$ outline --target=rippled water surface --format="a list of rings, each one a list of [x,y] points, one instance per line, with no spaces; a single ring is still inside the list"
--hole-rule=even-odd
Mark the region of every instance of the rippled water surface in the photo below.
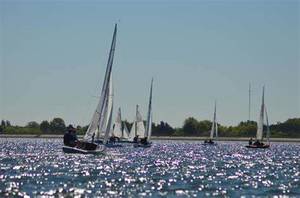
[[[232,142],[220,143],[216,146],[205,146],[195,142],[155,142],[151,148],[134,148],[129,145],[125,147],[108,149],[106,155],[98,155],[64,154],[61,149],[62,145],[62,139],[0,139],[0,197],[7,196],[35,196],[46,195],[51,196],[84,195],[90,197],[100,196],[121,197],[134,197],[149,196],[160,197],[164,196],[173,197],[181,196],[185,197],[222,196],[236,197],[240,196],[251,197],[286,195],[293,197],[300,197],[300,144],[282,143],[273,143],[270,149],[262,150],[249,149],[245,148],[243,143]]]

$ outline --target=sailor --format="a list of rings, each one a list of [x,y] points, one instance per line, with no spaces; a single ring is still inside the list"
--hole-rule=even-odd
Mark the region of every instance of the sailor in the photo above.
[[[147,145],[148,144],[147,137],[143,138],[142,137],[141,142],[142,144]]]
[[[70,124],[67,128],[67,131],[64,136],[64,145],[73,147],[76,146],[78,140],[77,137],[75,128],[71,125]]]
[[[92,143],[94,143],[95,132],[94,134],[93,132],[92,139]]]
[[[138,135],[134,137],[133,141],[134,143],[138,143],[138,136],[140,135]]]
[[[251,139],[250,137],[249,144],[250,145],[254,144],[253,143],[252,137]]]

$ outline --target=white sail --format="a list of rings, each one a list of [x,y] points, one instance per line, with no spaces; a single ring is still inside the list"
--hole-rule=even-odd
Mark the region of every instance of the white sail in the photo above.
[[[131,128],[129,136],[129,140],[131,140],[132,141],[136,135],[136,121],[134,121]]]
[[[113,133],[113,135],[120,138],[122,137],[122,132],[123,134],[122,129],[122,125],[121,114],[121,110],[119,107],[118,111],[114,126]]]
[[[144,138],[145,136],[145,129],[141,114],[140,113],[138,109],[139,106],[137,104],[136,109],[136,114],[135,119],[132,126],[130,131],[129,138],[131,140],[133,140],[134,137],[139,136],[139,138]]]
[[[109,109],[107,105],[108,104],[109,88],[109,83],[110,81],[113,62],[116,43],[117,29],[117,25],[116,23],[115,27],[110,51],[106,70],[104,80],[102,87],[100,99],[96,109],[94,113],[89,126],[83,139],[90,142],[94,134],[95,135],[100,136],[101,129],[100,126],[103,126],[104,118],[105,115],[107,115],[107,110]]]
[[[109,84],[109,88],[107,100],[107,107],[105,124],[105,128],[104,140],[106,140],[108,139],[109,135],[113,134],[112,133],[111,127],[112,123],[113,106],[113,87],[112,72],[111,74]],[[107,141],[103,141],[105,142]]]
[[[210,135],[210,139],[213,139],[214,135],[215,132],[216,136],[217,139],[218,135],[218,130],[216,120],[216,103],[215,101],[214,112],[213,119],[211,131]]]
[[[263,139],[263,129],[264,113],[265,110],[264,107],[265,109],[264,104],[264,88],[263,86],[262,101],[261,107],[260,111],[259,118],[257,126],[257,130],[256,139],[262,141]]]
[[[152,129],[152,91],[153,83],[153,79],[152,77],[150,91],[149,101],[148,108],[147,121],[146,132],[145,136],[148,137],[148,141],[150,141],[151,137]]]
[[[137,104],[136,120],[136,135],[140,136],[138,137],[140,138],[144,138],[145,136],[145,129],[144,124],[141,113],[140,113],[138,109],[138,105]]]
[[[267,128],[267,136],[266,134],[267,141],[269,144],[270,135],[270,131],[268,117],[266,106],[265,107],[266,120]]]
[[[124,125],[122,133],[122,137],[126,139],[129,139],[129,134],[130,136],[129,131],[127,127],[125,122],[122,124]]]

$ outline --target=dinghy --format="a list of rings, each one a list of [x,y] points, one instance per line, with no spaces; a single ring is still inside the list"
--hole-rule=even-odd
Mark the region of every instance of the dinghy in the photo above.
[[[217,142],[218,136],[218,127],[216,119],[216,103],[215,101],[214,112],[212,126],[210,134],[210,139],[208,139],[204,141],[204,145],[214,145],[217,144],[213,141],[216,140]],[[215,137],[214,139],[214,135],[215,133]]]
[[[132,125],[129,135],[129,140],[131,141],[135,140],[133,139],[138,136],[140,138],[144,138],[145,136],[145,129],[142,117],[140,112],[139,111],[139,105],[136,105],[136,112],[135,119]]]
[[[255,142],[252,145],[252,141],[249,141],[249,145],[245,146],[248,148],[268,148],[270,147],[270,143],[269,139],[270,135],[269,125],[267,112],[266,107],[264,103],[264,92],[265,88],[263,86],[262,101],[261,107],[260,111],[259,118],[257,126],[257,130]],[[267,128],[266,135],[267,143],[263,143],[263,137],[264,119],[264,112],[266,115],[266,122]]]
[[[95,111],[92,118],[83,140],[78,142],[75,147],[64,146],[63,151],[67,153],[97,154],[105,152],[105,147],[103,143],[107,142],[111,127],[112,115],[113,106],[112,69],[116,42],[117,28],[117,24],[115,24],[115,27],[112,41],[107,65],[103,85],[102,83],[102,88],[99,102]],[[99,144],[95,144],[97,140]]]
[[[146,124],[146,128],[144,136],[145,137],[143,140],[142,138],[140,142],[134,144],[134,147],[141,147],[146,148],[151,147],[152,143],[150,140],[151,140],[152,126],[152,94],[153,80],[152,78],[151,83],[150,92],[148,108],[147,120]]]

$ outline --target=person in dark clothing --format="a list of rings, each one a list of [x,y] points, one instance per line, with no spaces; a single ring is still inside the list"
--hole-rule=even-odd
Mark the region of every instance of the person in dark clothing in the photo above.
[[[72,147],[75,147],[77,143],[78,140],[77,137],[75,128],[71,125],[70,124],[67,128],[67,131],[64,136],[64,145]]]
[[[148,144],[147,137],[143,138],[141,138],[141,144],[147,145]]]
[[[133,141],[134,143],[138,143],[138,135],[134,137]]]
[[[252,137],[251,139],[250,137],[249,144],[250,145],[254,144],[253,143]]]

